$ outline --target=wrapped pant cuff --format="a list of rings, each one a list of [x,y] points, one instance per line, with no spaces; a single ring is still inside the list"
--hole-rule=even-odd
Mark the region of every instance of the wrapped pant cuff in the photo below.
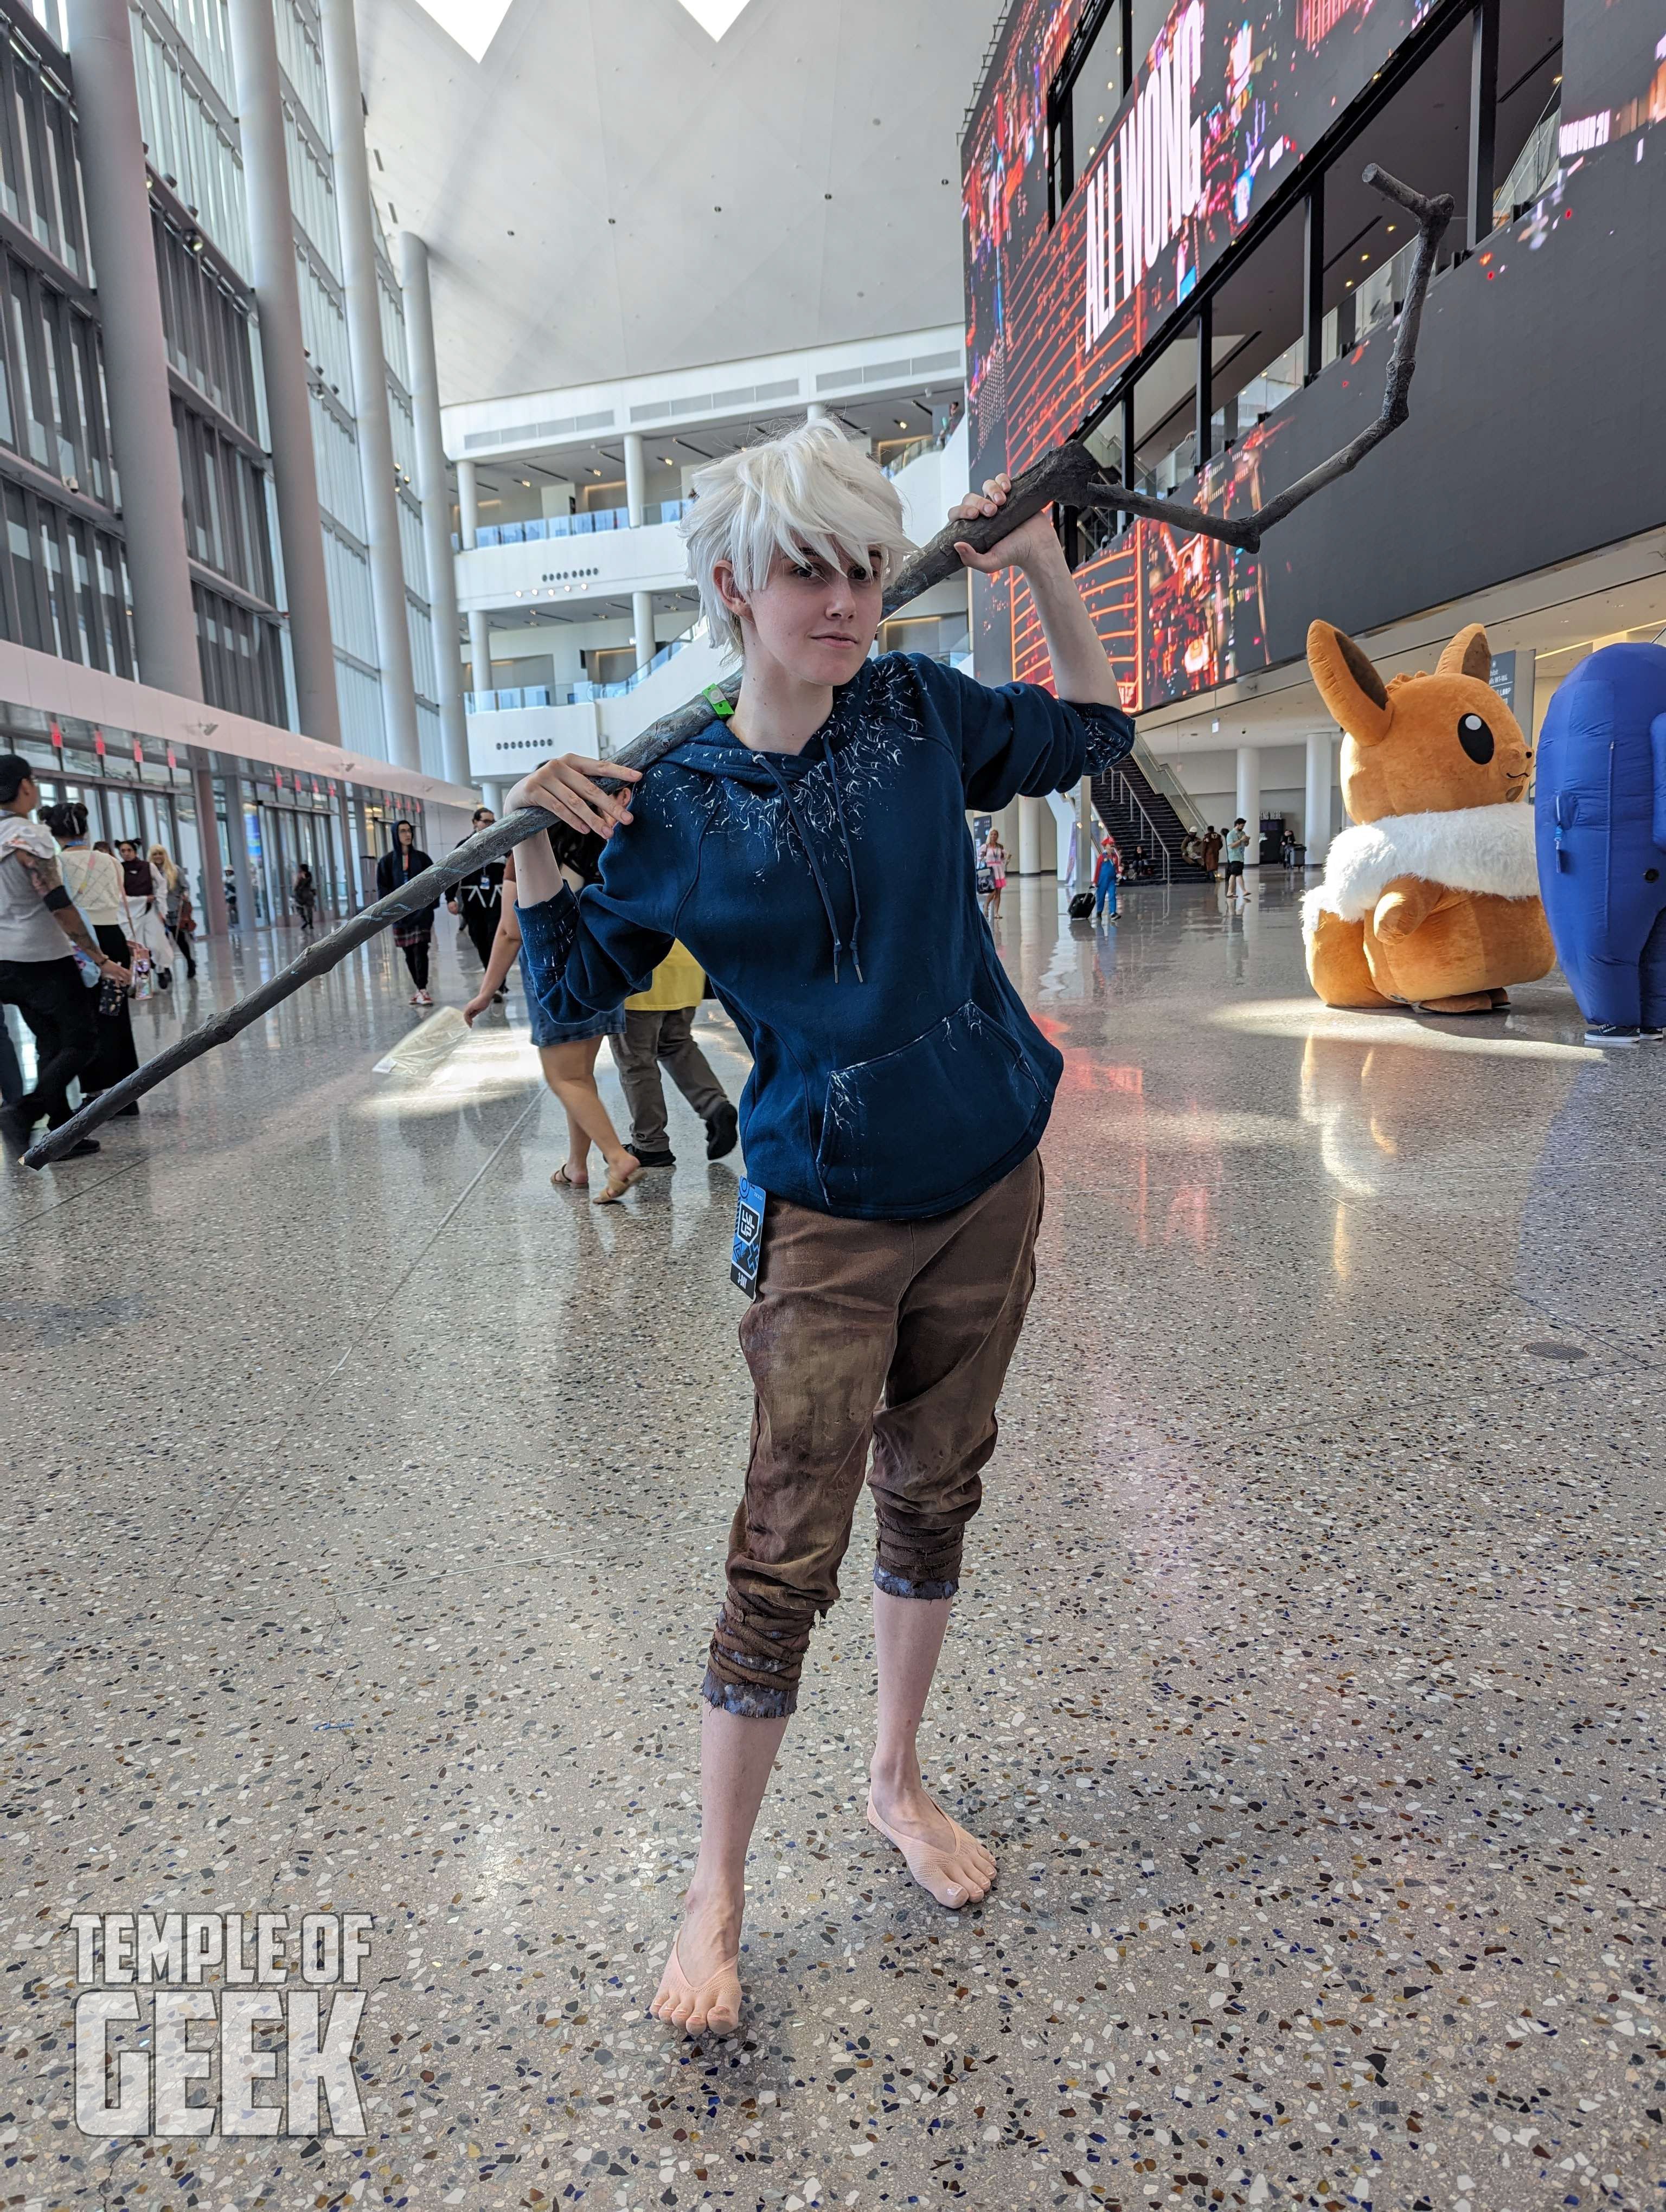
[[[796,1711],[796,1687],[770,1687],[745,1683],[730,1683],[721,1680],[708,1665],[702,1687],[702,1695],[711,1705],[743,1717],[787,1717]]]
[[[908,1577],[876,1565],[873,1572],[873,1583],[878,1589],[895,1597],[930,1601],[949,1599],[958,1594],[958,1581],[952,1579],[915,1579]]]

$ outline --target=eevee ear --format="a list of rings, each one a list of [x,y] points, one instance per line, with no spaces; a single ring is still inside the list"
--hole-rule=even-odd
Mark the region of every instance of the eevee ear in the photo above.
[[[1460,673],[1485,683],[1490,680],[1492,655],[1483,626],[1472,623],[1461,629],[1443,651],[1438,663],[1437,672],[1444,675]]]
[[[1333,626],[1315,619],[1307,633],[1307,660],[1323,702],[1339,724],[1357,743],[1369,746],[1381,742],[1388,735],[1394,712],[1386,688],[1371,661],[1354,640]]]

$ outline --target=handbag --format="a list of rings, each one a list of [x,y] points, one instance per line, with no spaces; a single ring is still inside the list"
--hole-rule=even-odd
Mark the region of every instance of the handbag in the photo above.
[[[976,873],[976,890],[979,896],[989,896],[996,889],[994,871],[991,865],[985,863],[978,865]]]

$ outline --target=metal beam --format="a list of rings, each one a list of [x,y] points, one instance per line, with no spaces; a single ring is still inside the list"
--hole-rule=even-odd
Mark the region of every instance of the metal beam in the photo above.
[[[1480,0],[1471,16],[1468,208],[1467,242],[1470,252],[1477,249],[1493,232],[1499,29],[1499,0]]]
[[[1324,178],[1322,173],[1314,179],[1304,202],[1303,276],[1304,321],[1304,382],[1311,382],[1320,373],[1322,366],[1324,269]]]
[[[127,0],[68,0],[68,42],[73,55],[79,150],[91,257],[96,270],[112,437],[120,484],[139,677],[148,685],[199,702],[204,696],[187,551],[178,445],[173,424]]]
[[[338,690],[322,536],[312,414],[301,311],[281,81],[271,0],[230,0],[229,19],[248,206],[252,270],[273,466],[275,493],[295,681],[298,727],[306,736],[341,745]]]

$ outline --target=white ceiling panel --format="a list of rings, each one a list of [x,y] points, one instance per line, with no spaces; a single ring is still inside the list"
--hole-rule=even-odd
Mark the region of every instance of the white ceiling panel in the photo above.
[[[448,402],[593,381],[958,320],[962,309],[958,143],[960,125],[1000,0],[358,0],[373,182],[386,226],[417,230],[430,245],[441,391]]]

